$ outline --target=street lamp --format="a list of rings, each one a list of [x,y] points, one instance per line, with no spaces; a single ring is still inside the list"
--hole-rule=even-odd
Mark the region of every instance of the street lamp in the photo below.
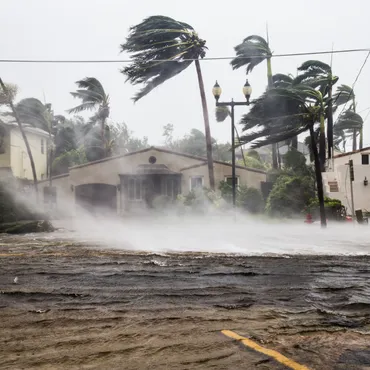
[[[232,190],[233,208],[236,204],[236,170],[235,165],[236,167],[235,160],[235,134],[234,111],[234,106],[248,106],[250,103],[250,98],[252,91],[251,85],[249,83],[247,79],[242,90],[245,97],[247,101],[241,102],[235,102],[233,99],[229,102],[218,102],[222,92],[221,88],[217,81],[216,82],[212,90],[214,96],[216,101],[216,107],[226,106],[231,107],[231,133],[232,155]]]

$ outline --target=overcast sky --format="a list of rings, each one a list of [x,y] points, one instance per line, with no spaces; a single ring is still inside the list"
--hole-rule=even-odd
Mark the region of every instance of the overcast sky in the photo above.
[[[150,15],[166,15],[191,24],[207,43],[209,57],[234,56],[233,47],[248,35],[255,34],[265,36],[268,21],[271,49],[277,54],[298,52],[331,50],[333,44],[336,49],[370,48],[370,24],[369,20],[370,2],[366,0],[353,0],[349,2],[341,0],[270,0],[248,1],[243,0],[213,1],[188,0],[184,2],[167,0],[145,1],[109,0],[0,0],[0,59],[122,59],[128,56],[119,53],[119,45],[124,42],[128,29]],[[111,118],[116,121],[125,121],[137,136],[148,136],[151,144],[162,144],[162,127],[171,122],[175,127],[175,136],[181,136],[193,128],[204,129],[195,66],[192,65],[180,75],[162,85],[134,105],[131,98],[138,88],[127,84],[123,75],[118,72],[123,64],[15,64],[1,63],[0,75],[5,81],[17,84],[20,89],[18,98],[33,97],[52,103],[55,113],[61,114],[78,103],[68,92],[76,90],[75,81],[90,76],[98,78],[111,98]],[[216,78],[223,89],[223,99],[243,100],[242,90],[245,80],[245,70],[232,71],[228,61],[202,61],[202,66],[210,114],[212,136],[221,141],[229,141],[229,122],[217,123],[214,118],[214,100],[211,90]],[[352,85],[367,53],[334,54],[332,71],[340,77],[339,84]],[[319,59],[330,64],[330,54],[325,56],[276,58],[272,62],[273,73],[291,73],[295,75],[297,66],[309,59]],[[359,112],[370,107],[370,59],[365,67],[355,88]],[[254,98],[264,91],[266,84],[266,65],[262,62],[249,77]],[[364,145],[370,145],[370,119],[367,119],[364,132]],[[247,110],[242,107],[236,107],[237,120]],[[364,119],[369,110],[362,113]]]

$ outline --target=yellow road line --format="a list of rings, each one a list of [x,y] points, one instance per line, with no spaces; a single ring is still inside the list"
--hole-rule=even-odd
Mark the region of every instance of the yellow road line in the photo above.
[[[264,354],[275,359],[275,360],[292,369],[297,370],[309,370],[309,368],[305,366],[299,364],[276,351],[265,348],[261,346],[249,339],[241,336],[234,332],[229,330],[222,330],[221,333],[228,337],[241,342],[246,346],[256,351]]]

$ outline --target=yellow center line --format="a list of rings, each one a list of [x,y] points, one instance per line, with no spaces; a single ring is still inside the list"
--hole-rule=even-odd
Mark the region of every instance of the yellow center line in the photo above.
[[[241,336],[234,332],[229,330],[222,330],[221,333],[228,337],[241,342],[247,347],[273,358],[277,361],[290,368],[296,370],[309,370],[309,368],[305,366],[299,364],[276,351],[265,348],[261,346],[249,339]]]

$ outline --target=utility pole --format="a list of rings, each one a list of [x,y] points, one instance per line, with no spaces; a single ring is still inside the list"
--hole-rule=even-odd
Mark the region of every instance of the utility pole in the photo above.
[[[350,180],[350,186],[351,198],[352,216],[352,220],[355,216],[354,202],[353,187],[354,175],[353,160],[349,160],[348,166],[349,164]]]

